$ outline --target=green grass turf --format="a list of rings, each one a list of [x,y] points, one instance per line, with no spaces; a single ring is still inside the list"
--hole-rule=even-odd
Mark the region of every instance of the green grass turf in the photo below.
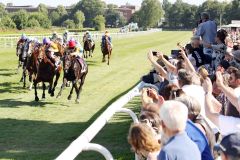
[[[75,94],[72,101],[67,101],[67,96],[69,92],[69,88],[65,89],[60,99],[47,95],[46,100],[41,100],[38,103],[34,102],[34,91],[30,91],[22,88],[22,83],[19,83],[20,78],[20,74],[16,74],[17,59],[14,49],[0,49],[0,150],[0,159],[9,159],[32,160],[39,159],[43,160],[54,159],[96,119],[107,107],[126,91],[137,83],[143,74],[147,73],[151,67],[150,63],[148,62],[146,53],[151,49],[157,49],[169,53],[171,49],[176,49],[176,42],[187,42],[190,38],[192,32],[160,32],[156,33],[151,33],[147,35],[138,35],[123,39],[113,39],[114,48],[110,66],[101,63],[101,56],[99,44],[98,45],[93,58],[88,59],[89,71],[84,85],[79,104],[74,104]],[[121,160],[132,160],[134,155],[131,151],[126,139],[131,120],[126,114],[117,114],[111,120],[95,138],[92,142],[101,144],[110,150],[115,158]],[[92,160],[99,159],[103,159],[98,153],[92,152],[84,152],[76,159]],[[130,108],[137,112],[140,106],[139,99],[136,98],[125,107]],[[59,90],[61,79],[55,93],[56,95]],[[39,88],[38,94],[40,98],[42,92]]]

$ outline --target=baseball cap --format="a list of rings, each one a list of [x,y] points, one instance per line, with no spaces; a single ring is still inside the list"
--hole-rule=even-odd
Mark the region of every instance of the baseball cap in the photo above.
[[[240,132],[238,132],[236,133],[230,134],[224,137],[221,142],[220,145],[220,150],[224,152],[227,155],[234,157],[240,157]]]

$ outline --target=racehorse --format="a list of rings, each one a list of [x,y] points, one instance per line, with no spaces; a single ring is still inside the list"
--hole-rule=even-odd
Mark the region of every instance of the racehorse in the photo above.
[[[86,76],[88,72],[88,67],[85,61],[81,58],[77,58],[69,54],[65,54],[63,61],[64,72],[63,83],[59,92],[57,96],[57,98],[61,96],[62,92],[66,85],[68,81],[71,81],[72,83],[72,87],[70,93],[68,97],[68,100],[71,100],[74,87],[77,96],[75,102],[78,103],[79,103],[80,95],[82,88],[83,85],[85,81]],[[79,86],[78,88],[78,84],[79,82]]]
[[[29,41],[25,42],[20,42],[17,46],[17,55],[19,58],[18,70],[17,69],[17,73],[20,67],[21,65],[23,70],[20,82],[23,82],[23,88],[27,87],[26,86],[26,82],[27,68],[28,58],[29,45],[31,42],[32,41]]]
[[[107,55],[108,56],[108,60],[107,64],[109,65],[110,57],[111,57],[112,49],[111,44],[107,37],[105,37],[105,42],[103,47],[102,48],[103,57],[102,62],[105,62],[106,61],[105,56]]]
[[[16,50],[16,54],[19,58],[18,57],[18,62],[17,73],[19,73],[19,69],[22,65],[22,55],[24,47],[24,42],[19,42],[17,45]]]
[[[37,66],[34,67],[37,73],[36,72],[36,77],[34,80],[35,97],[35,101],[39,101],[39,99],[37,93],[37,85],[39,82],[43,82],[43,91],[42,98],[45,98],[45,91],[46,87],[44,83],[44,82],[48,82],[49,83],[49,87],[48,92],[53,98],[54,94],[55,88],[57,85],[58,79],[59,79],[62,67],[60,64],[56,69],[55,66],[49,58],[47,57],[45,45],[44,47],[43,45],[39,47],[36,54],[33,54],[34,58],[33,57],[34,61],[33,64]],[[60,43],[57,43],[58,48],[59,52],[58,52],[60,57],[62,57],[64,50],[64,49]],[[54,83],[53,85],[54,76],[56,76]]]
[[[84,48],[83,52],[84,58],[88,58],[88,51],[89,53],[89,57],[92,57],[93,51],[94,53],[95,45],[96,44],[92,44],[91,40],[85,40],[84,44]]]

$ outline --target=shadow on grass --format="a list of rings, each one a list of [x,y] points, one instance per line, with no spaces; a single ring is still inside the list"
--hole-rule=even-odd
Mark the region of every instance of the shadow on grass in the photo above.
[[[21,101],[16,99],[2,99],[4,100],[0,100],[0,109],[1,107],[5,108],[3,107],[13,108],[17,108],[23,106],[38,107],[44,107],[48,105],[55,104],[54,102],[41,101],[37,102],[33,101],[29,102],[25,101]]]
[[[16,70],[12,69],[0,69],[0,76],[9,76],[16,75]]]
[[[108,106],[120,97],[130,90],[130,89],[122,93],[117,96],[110,101],[98,112],[87,122],[67,123],[50,123],[46,121],[23,120],[13,119],[0,119],[0,158],[7,159],[17,159],[22,160],[29,159],[33,160],[37,159],[46,160],[55,158],[74,140],[103,112]],[[128,144],[126,139],[129,127],[132,122],[131,117],[123,113],[118,113],[112,118],[112,122],[107,124],[99,133],[92,142],[100,144],[108,148],[115,158],[119,160],[129,160],[134,158],[134,154],[130,152],[130,147]],[[37,103],[33,102],[22,102],[17,100],[9,99],[0,100],[0,105],[8,105],[15,106],[28,105],[33,106]],[[84,159],[89,160],[104,159],[99,153],[91,152],[84,152],[75,159]],[[139,100],[133,100],[125,106],[131,109],[135,112],[139,112]],[[36,104],[42,103],[42,105],[46,105],[50,102],[39,102]]]
[[[86,61],[89,67],[90,66],[99,66],[101,62],[99,61],[88,60],[90,59],[89,57]]]
[[[29,91],[25,89],[21,86],[19,86],[19,82],[2,82],[4,83],[0,83],[0,89],[1,87],[0,92],[1,93],[25,93]]]

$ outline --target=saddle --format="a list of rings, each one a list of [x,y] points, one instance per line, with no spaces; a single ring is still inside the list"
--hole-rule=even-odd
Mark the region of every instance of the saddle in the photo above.
[[[87,71],[87,65],[85,61],[81,58],[80,57],[76,57],[77,62],[82,66],[81,69],[82,67],[81,72],[82,73],[83,73]]]

